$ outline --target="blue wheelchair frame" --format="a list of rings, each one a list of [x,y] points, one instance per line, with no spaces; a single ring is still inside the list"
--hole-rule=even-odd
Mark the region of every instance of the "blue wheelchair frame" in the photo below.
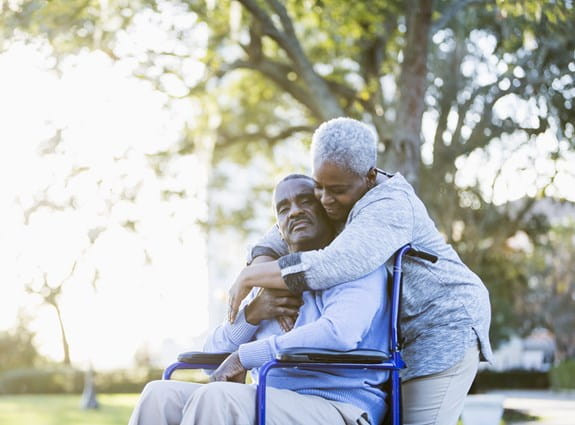
[[[259,379],[256,395],[256,416],[258,425],[265,425],[267,375],[273,368],[311,368],[315,370],[341,368],[350,369],[390,370],[390,401],[391,425],[401,425],[401,385],[400,370],[406,367],[401,355],[401,348],[399,338],[399,318],[402,278],[402,263],[404,255],[416,257],[432,262],[437,262],[437,256],[415,248],[411,244],[407,244],[395,252],[392,277],[390,334],[391,336],[389,353],[378,351],[355,350],[344,352],[303,348],[293,349],[286,353],[278,353],[277,357],[263,365],[259,370]],[[164,370],[162,379],[170,379],[173,372],[178,369],[215,369],[230,353],[215,353],[189,352],[180,354],[177,362],[170,365]]]

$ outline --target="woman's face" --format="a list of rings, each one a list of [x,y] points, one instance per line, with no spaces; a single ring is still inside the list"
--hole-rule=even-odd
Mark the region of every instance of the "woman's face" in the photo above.
[[[322,204],[330,220],[334,222],[344,222],[353,206],[370,188],[375,180],[371,180],[371,172],[364,176],[360,176],[345,169],[331,162],[315,163],[313,176],[316,185],[314,191],[316,197]]]

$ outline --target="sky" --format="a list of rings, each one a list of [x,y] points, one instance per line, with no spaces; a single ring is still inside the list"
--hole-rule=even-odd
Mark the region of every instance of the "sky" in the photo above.
[[[193,126],[197,105],[185,100],[167,107],[166,96],[132,74],[133,69],[125,62],[113,62],[100,52],[83,53],[60,64],[61,74],[54,72],[49,49],[42,45],[14,44],[0,56],[0,207],[3,223],[0,229],[0,330],[12,329],[20,312],[30,317],[40,352],[57,360],[63,355],[55,310],[41,301],[40,295],[24,291],[26,286],[37,293],[45,282],[50,287],[65,285],[60,304],[71,348],[72,361],[79,366],[93,365],[99,369],[132,366],[137,350],[148,350],[160,364],[167,364],[180,351],[200,348],[199,344],[210,323],[208,305],[222,305],[225,295],[220,285],[213,294],[208,287],[207,240],[198,220],[207,219],[206,186],[209,171],[201,157],[193,153],[177,156],[171,162],[158,164],[153,155],[171,149],[180,138],[183,125]],[[489,148],[458,160],[458,184],[465,185],[479,181],[487,198],[498,204],[535,193],[557,170],[556,185],[547,193],[575,201],[575,182],[570,165],[575,159],[569,154],[564,162],[554,163],[546,159],[554,152],[567,152],[568,146],[548,131],[536,140],[502,140],[491,144]],[[496,105],[498,114],[530,119],[532,104],[515,99]],[[243,244],[237,235],[225,235],[211,249],[220,252]],[[222,281],[242,265],[242,254],[225,264],[228,272],[216,277]],[[424,116],[424,134],[433,134],[434,118],[428,115]],[[248,178],[232,180],[231,192],[240,193]],[[271,164],[258,163],[248,174],[266,173]],[[423,158],[430,157],[429,140],[423,146]],[[227,168],[237,174],[243,171],[229,163]],[[283,147],[296,157],[293,146]],[[158,165],[163,171],[159,176],[155,169]]]

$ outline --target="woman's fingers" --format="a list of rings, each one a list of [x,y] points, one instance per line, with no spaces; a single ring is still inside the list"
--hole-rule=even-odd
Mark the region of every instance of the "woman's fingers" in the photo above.
[[[228,317],[228,321],[233,324],[236,319],[241,301],[247,296],[249,292],[249,288],[245,288],[236,282],[231,288],[229,292]]]

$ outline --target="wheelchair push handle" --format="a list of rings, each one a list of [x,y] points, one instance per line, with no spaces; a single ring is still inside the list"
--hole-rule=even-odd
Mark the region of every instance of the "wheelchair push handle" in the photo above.
[[[438,259],[438,256],[430,252],[428,252],[413,246],[412,246],[406,251],[406,255],[423,259],[432,263],[436,263]]]

